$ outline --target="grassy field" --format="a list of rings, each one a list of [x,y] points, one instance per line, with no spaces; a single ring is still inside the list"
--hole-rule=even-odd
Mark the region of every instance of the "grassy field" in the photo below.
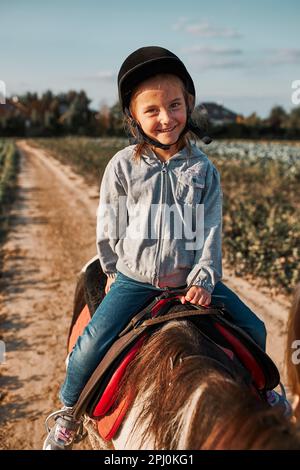
[[[282,288],[288,293],[300,279],[300,269],[299,265],[300,253],[300,146],[277,143],[255,143],[251,142],[229,143],[224,142],[208,148],[208,153],[220,171],[224,193],[224,250],[226,261],[240,276],[245,274],[260,278],[263,284],[275,289]]]
[[[13,142],[8,140],[0,140],[0,241],[3,240],[8,228],[8,215],[10,207],[14,197],[14,193],[18,168],[18,153]]]
[[[300,145],[296,143],[232,141],[219,141],[203,148],[220,172],[224,197],[224,232],[223,242],[225,263],[239,275],[258,279],[261,284],[269,287],[274,291],[283,291],[288,293],[300,279],[300,150]],[[60,138],[62,139],[37,139],[32,143],[50,150],[53,155],[61,161],[71,165],[76,171],[84,175],[89,181],[99,183],[106,164],[113,155],[127,144],[125,140],[117,139]]]
[[[95,139],[80,137],[67,137],[65,138],[51,138],[53,139],[39,138],[34,140],[30,140],[30,143],[39,147],[43,147],[51,152],[51,154],[60,161],[69,165],[77,172],[85,176],[90,182],[99,183],[107,163],[114,154],[128,144],[127,139],[110,138],[104,139]]]

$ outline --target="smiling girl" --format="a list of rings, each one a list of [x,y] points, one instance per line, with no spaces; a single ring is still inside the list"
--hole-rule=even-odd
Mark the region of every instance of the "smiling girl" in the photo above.
[[[195,103],[195,89],[193,81],[183,63],[176,55],[164,48],[151,46],[141,48],[129,55],[122,65],[118,77],[120,103],[130,130],[137,142],[117,153],[108,163],[102,179],[97,224],[97,250],[103,271],[107,276],[106,295],[76,345],[70,357],[67,373],[60,395],[64,408],[57,413],[56,425],[51,431],[44,444],[44,449],[70,449],[76,436],[80,422],[73,420],[72,409],[87,381],[108,349],[133,316],[152,299],[166,289],[187,287],[187,292],[181,301],[204,306],[210,305],[212,294],[224,297],[225,306],[237,324],[248,332],[261,347],[265,348],[266,332],[263,322],[227,287],[221,282],[222,270],[221,242],[222,226],[222,195],[218,171],[205,155],[191,140],[191,132],[198,136],[203,135],[190,119]],[[140,208],[138,219],[136,213],[136,207]]]

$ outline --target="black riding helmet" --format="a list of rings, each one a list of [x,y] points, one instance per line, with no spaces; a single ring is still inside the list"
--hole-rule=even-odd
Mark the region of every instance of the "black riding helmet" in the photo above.
[[[195,98],[195,89],[193,81],[182,61],[174,54],[168,50],[161,47],[153,46],[143,47],[130,54],[121,66],[118,76],[118,85],[120,102],[123,110],[124,111],[129,108],[131,94],[135,87],[145,80],[157,74],[166,73],[173,74],[179,77],[185,85],[187,91]]]
[[[131,94],[138,85],[147,79],[155,75],[163,73],[172,74],[180,78],[184,85],[187,92],[195,98],[195,89],[193,81],[184,64],[174,53],[164,48],[156,46],[149,46],[137,49],[126,58],[121,67],[118,76],[118,86],[120,103],[123,111],[129,118],[132,124],[136,129],[139,141],[145,141],[154,146],[164,149],[167,149],[171,146],[162,144],[158,141],[150,138],[145,134],[139,125],[132,116],[129,109]],[[204,137],[201,131],[192,121],[190,117],[192,110],[189,110],[186,126],[179,138],[184,134],[189,131],[193,132],[206,143],[210,143],[211,139],[208,137]]]

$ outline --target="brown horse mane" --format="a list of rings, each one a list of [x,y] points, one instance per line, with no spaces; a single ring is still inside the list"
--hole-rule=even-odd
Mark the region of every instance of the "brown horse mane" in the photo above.
[[[131,391],[142,405],[132,432],[140,432],[143,428],[142,443],[152,438],[153,449],[300,449],[300,436],[296,426],[281,415],[279,411],[271,408],[252,394],[244,382],[237,377],[233,377],[222,366],[199,353],[199,343],[201,339],[196,327],[187,321],[172,321],[154,333],[144,345],[129,367],[120,387],[119,396]]]
[[[292,303],[289,316],[287,330],[287,335],[286,356],[285,354],[287,372],[287,376],[290,389],[293,394],[298,397],[298,403],[295,414],[299,420],[300,417],[300,364],[295,364],[293,360],[292,361],[292,356],[295,351],[292,347],[294,340],[300,340],[300,284],[298,284],[295,289]]]
[[[300,449],[299,429],[296,424],[289,421],[278,411],[255,397],[241,376],[203,353],[199,331],[190,321],[171,321],[151,335],[128,368],[119,390],[120,400],[129,391],[134,393],[140,410],[131,433],[142,434],[142,442],[152,437],[154,449]],[[93,263],[86,272],[80,273],[75,294],[72,327],[86,303],[92,314],[104,295],[105,278],[98,263]],[[289,319],[288,338],[286,357],[289,382],[292,392],[300,396],[300,365],[293,365],[291,358],[293,340],[300,339],[300,283],[296,291]],[[90,285],[88,290],[86,286],[87,280]]]

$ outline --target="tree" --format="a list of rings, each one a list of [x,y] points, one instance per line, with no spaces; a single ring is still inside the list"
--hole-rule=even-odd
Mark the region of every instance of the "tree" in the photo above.
[[[292,129],[295,129],[300,130],[300,106],[295,108],[290,112],[290,113],[288,121],[288,127]]]
[[[100,135],[107,135],[109,131],[110,125],[110,109],[107,104],[103,103],[102,103],[100,107],[99,112],[97,115],[98,125]]]
[[[281,106],[274,106],[271,110],[269,116],[266,121],[268,121],[270,126],[275,130],[281,129],[285,127],[286,127],[287,118],[287,114],[283,107]]]
[[[61,116],[60,121],[64,123],[69,131],[73,134],[78,134],[82,135],[86,133],[86,129],[90,118],[91,111],[89,110],[89,106],[90,100],[87,96],[85,92],[82,90],[78,93],[74,91],[70,91],[67,96],[67,102],[69,102],[69,106],[63,115]]]
[[[110,109],[110,132],[109,130],[110,135],[115,135],[120,136],[124,135],[124,130],[123,115],[121,107],[119,102],[116,102]]]
[[[254,112],[244,119],[244,124],[251,127],[260,127],[262,123],[261,118],[256,114],[258,113]]]

